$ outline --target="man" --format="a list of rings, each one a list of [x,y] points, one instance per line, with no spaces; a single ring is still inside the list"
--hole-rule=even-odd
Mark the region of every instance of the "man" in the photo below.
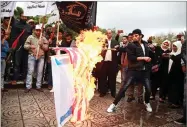
[[[7,39],[9,39],[9,37],[11,32],[11,26],[9,26],[9,28],[8,29],[9,21],[10,21],[10,17],[4,17],[3,22],[1,26],[5,30],[5,39],[7,40]],[[11,25],[11,24],[10,25]]]
[[[7,56],[7,54],[9,50],[9,45],[7,41],[6,40],[6,34],[5,30],[1,28],[1,90],[2,92],[6,92],[9,90],[4,89],[4,77],[6,65],[6,61],[5,60]]]
[[[103,61],[101,61],[100,75],[98,81],[98,86],[100,90],[100,97],[104,97],[106,94],[108,90],[108,86],[109,84],[109,88],[111,92],[111,96],[114,97],[115,97],[116,93],[116,80],[118,69],[118,63],[116,47],[117,48],[119,47],[119,43],[116,40],[112,39],[112,30],[108,29],[106,35],[107,33],[107,38],[105,44],[106,47],[104,49],[101,54],[103,58]],[[108,85],[107,84],[108,82]]]
[[[107,112],[112,112],[115,110],[116,106],[121,99],[121,98],[125,96],[125,93],[129,86],[134,84],[134,82],[137,82],[143,84],[145,87],[145,103],[146,109],[148,112],[152,112],[152,109],[150,103],[149,103],[151,91],[150,81],[149,77],[150,75],[149,68],[151,60],[151,59],[149,56],[149,49],[146,42],[142,41],[142,37],[143,35],[140,29],[136,29],[132,32],[133,34],[133,42],[128,44],[127,49],[128,67],[127,77],[124,84],[121,88],[116,97],[114,101],[109,107],[107,110]]]
[[[186,92],[187,88],[186,79],[186,68],[183,70],[185,74],[184,92],[184,96],[183,109],[183,117],[174,121],[176,124],[185,125],[186,125]],[[182,37],[178,38],[179,41],[180,39],[182,44],[182,48],[181,55],[182,53],[183,60],[186,66],[186,57],[187,59],[186,50],[186,46],[187,42],[186,44],[186,39],[184,39],[184,36],[180,36]]]
[[[126,57],[127,59],[127,57],[126,53],[122,53],[121,57],[120,61],[121,59],[121,67],[122,65],[121,70],[121,80],[122,86],[124,83],[124,82],[127,70],[128,66],[128,63]],[[123,36],[122,41],[122,43],[120,43],[120,47],[125,48],[128,44],[128,36]]]
[[[133,42],[133,37],[132,33],[129,33],[128,36],[128,42]]]
[[[31,34],[27,39],[25,43],[24,48],[29,51],[28,62],[28,69],[26,81],[26,89],[25,91],[26,93],[30,91],[32,87],[32,76],[34,72],[35,66],[37,63],[37,79],[36,86],[38,91],[43,92],[42,88],[41,90],[42,80],[43,73],[44,59],[45,51],[49,50],[48,49],[48,46],[49,44],[46,38],[44,37],[43,36],[40,41],[39,38],[40,40],[41,29],[41,25],[36,25],[35,29],[32,36]],[[38,47],[39,45],[39,51],[38,49],[37,51]],[[37,57],[37,52],[38,50],[38,55]]]
[[[151,44],[153,43],[152,40],[152,36],[150,36],[147,41],[150,45]]]
[[[20,21],[16,21],[15,19],[12,28],[10,38],[11,36],[11,40],[10,47],[14,41],[21,35],[21,36],[19,39],[19,40],[14,53],[14,68],[13,81],[11,83],[12,85],[16,85],[17,83],[17,79],[18,81],[20,77],[20,73],[22,76],[22,80],[26,78],[27,66],[28,53],[24,48],[24,44],[28,36],[32,34],[32,30],[30,26],[26,23],[27,19],[27,17],[23,15],[23,11],[20,15]],[[23,32],[22,36],[21,34]]]

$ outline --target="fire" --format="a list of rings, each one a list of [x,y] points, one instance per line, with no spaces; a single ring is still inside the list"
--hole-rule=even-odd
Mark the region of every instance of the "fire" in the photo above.
[[[75,101],[72,107],[73,111],[73,116],[72,114],[71,122],[75,122],[85,120],[86,118],[87,111],[89,106],[89,101],[93,98],[94,94],[95,86],[94,81],[95,83],[95,79],[92,75],[92,72],[97,62],[99,62],[103,59],[101,55],[100,54],[102,50],[102,48],[106,38],[106,35],[104,35],[100,32],[96,31],[84,31],[76,38],[77,42],[77,45],[79,53],[81,59],[78,59],[77,64],[77,65],[74,69],[74,74],[75,80],[74,78],[75,84]],[[81,114],[81,116],[77,115],[80,114]]]

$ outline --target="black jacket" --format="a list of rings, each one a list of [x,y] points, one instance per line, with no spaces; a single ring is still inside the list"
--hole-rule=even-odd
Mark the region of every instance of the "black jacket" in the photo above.
[[[150,57],[150,55],[151,49],[148,47],[147,42],[146,42],[142,40],[143,45],[144,43],[145,51],[145,56],[144,55],[141,45],[137,42],[135,42],[129,43],[126,49],[127,53],[128,63],[128,69],[130,70],[134,70],[138,71],[143,70],[144,66],[146,71],[150,71],[151,69],[151,62],[148,63],[144,61],[137,61],[137,57],[146,57]]]
[[[186,46],[187,44],[185,39],[184,44],[182,44],[182,50],[181,55],[182,53],[182,58],[185,64],[186,64],[186,57],[187,59],[186,50]]]

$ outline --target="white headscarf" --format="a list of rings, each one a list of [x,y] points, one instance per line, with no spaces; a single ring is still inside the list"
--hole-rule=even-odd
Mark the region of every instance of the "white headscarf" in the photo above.
[[[177,51],[175,53],[172,48],[172,52],[169,54],[172,55],[176,56],[182,53],[181,52],[182,45],[181,41],[177,41],[172,44],[174,45],[177,47]],[[169,59],[168,74],[170,71],[171,67],[173,63],[173,60],[171,59]]]
[[[161,49],[165,51],[169,49],[170,49],[171,45],[171,42],[168,40],[164,40],[166,41],[162,42],[161,47]],[[169,45],[167,49],[165,49],[164,50],[163,45],[165,42],[168,42]]]

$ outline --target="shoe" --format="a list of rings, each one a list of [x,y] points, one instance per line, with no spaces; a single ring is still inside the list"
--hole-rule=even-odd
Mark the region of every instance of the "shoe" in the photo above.
[[[146,109],[148,112],[152,112],[152,108],[150,104],[151,103],[147,103],[147,105],[145,102]]]
[[[50,89],[50,92],[54,92],[54,91],[53,87],[51,91]]]
[[[25,92],[26,93],[30,92],[30,89],[25,89],[24,93]]]
[[[184,118],[180,118],[180,119],[174,121],[176,124],[181,125],[186,125],[186,120]]]
[[[48,90],[52,90],[52,86],[50,85],[48,85]]]
[[[107,95],[103,93],[100,93],[99,97],[103,97]]]
[[[133,97],[128,97],[127,102],[131,102],[136,99]]]
[[[17,82],[15,80],[10,83],[13,85],[17,85]]]
[[[114,112],[116,107],[114,104],[111,104],[107,110],[108,113]]]
[[[8,90],[3,88],[0,90],[3,92],[8,92]]]
[[[161,97],[159,100],[160,103],[164,103],[164,101]]]
[[[43,92],[43,90],[44,89],[40,88],[35,89],[40,92]]]

